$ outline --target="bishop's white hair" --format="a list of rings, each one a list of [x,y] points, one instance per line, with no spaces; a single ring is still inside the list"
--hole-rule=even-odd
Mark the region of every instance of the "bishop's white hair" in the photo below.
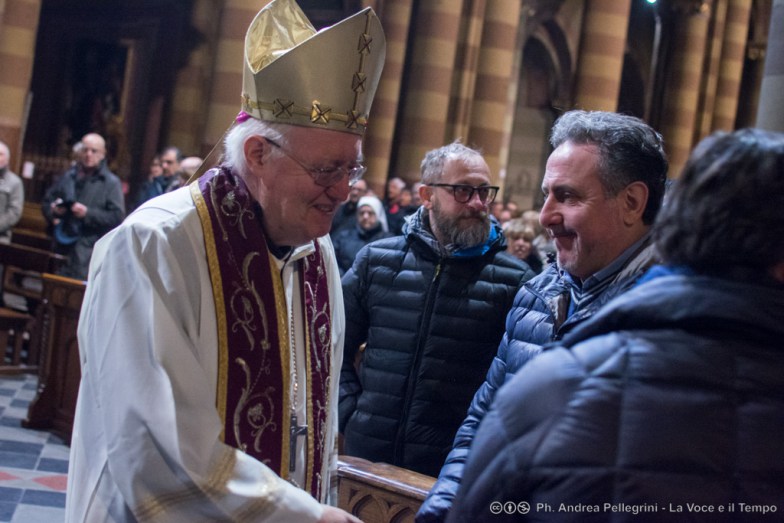
[[[224,163],[248,182],[248,165],[245,157],[244,146],[246,140],[254,136],[260,136],[268,138],[285,147],[288,125],[265,122],[251,117],[245,121],[234,126],[229,132],[224,141]],[[280,154],[276,149],[272,154]]]

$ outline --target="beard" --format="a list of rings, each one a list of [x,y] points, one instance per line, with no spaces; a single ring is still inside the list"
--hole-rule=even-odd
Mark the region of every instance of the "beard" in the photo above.
[[[468,209],[456,216],[443,212],[438,200],[434,200],[432,210],[438,231],[441,236],[441,241],[446,245],[462,248],[467,248],[482,244],[488,240],[490,231],[490,220],[487,212],[475,212]]]

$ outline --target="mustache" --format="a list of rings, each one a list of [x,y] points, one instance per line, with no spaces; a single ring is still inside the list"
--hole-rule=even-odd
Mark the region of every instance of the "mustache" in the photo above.
[[[460,214],[459,218],[474,218],[484,220],[488,218],[489,213],[486,211],[478,211],[468,210],[465,212]]]

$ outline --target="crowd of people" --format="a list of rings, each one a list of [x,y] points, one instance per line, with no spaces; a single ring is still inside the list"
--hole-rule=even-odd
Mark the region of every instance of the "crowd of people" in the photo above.
[[[56,249],[69,259],[61,274],[88,281],[78,329],[82,378],[74,427],[66,504],[68,521],[182,521],[359,522],[335,506],[337,452],[405,468],[438,478],[416,516],[417,523],[574,520],[573,507],[592,507],[585,519],[622,521],[686,504],[728,508],[710,521],[744,520],[728,507],[738,503],[784,510],[784,451],[777,428],[784,423],[784,360],[780,351],[784,320],[784,134],[752,129],[715,133],[699,144],[669,189],[666,145],[658,131],[637,117],[602,111],[567,110],[554,122],[542,184],[543,206],[526,210],[503,198],[481,151],[457,140],[426,152],[417,175],[392,178],[376,193],[364,179],[362,144],[385,55],[384,31],[371,8],[317,32],[294,2],[275,0],[260,11],[246,33],[243,105],[222,142],[222,162],[197,174],[202,161],[168,145],[153,160],[127,217],[121,182],[107,167],[105,141],[94,132],[82,137],[74,163],[46,193],[41,210],[51,225]],[[0,141],[0,241],[7,241],[24,199],[19,178],[9,170],[9,149]],[[315,82],[304,82],[302,73],[336,55],[345,57]],[[312,118],[319,101],[352,110],[323,120]],[[361,63],[368,81],[360,95],[351,88],[355,63]],[[283,98],[299,110],[279,110]]]
[[[127,196],[124,192],[121,180],[109,169],[105,140],[100,134],[88,133],[72,146],[71,166],[58,176],[46,191],[41,201],[41,211],[48,225],[48,230],[52,238],[52,251],[65,256],[66,262],[58,270],[59,275],[87,281],[89,265],[95,243],[103,236],[121,223],[126,216]],[[132,199],[134,208],[155,197],[182,187],[201,164],[202,159],[195,156],[183,158],[179,148],[170,146],[163,149],[151,162],[148,175]],[[9,193],[8,203],[1,202],[6,209],[0,231],[0,242],[4,238],[10,241],[11,229],[20,218],[23,199],[22,182],[16,183],[17,176],[9,171],[0,184],[0,191]],[[0,167],[3,157],[8,158],[7,147],[0,147]]]

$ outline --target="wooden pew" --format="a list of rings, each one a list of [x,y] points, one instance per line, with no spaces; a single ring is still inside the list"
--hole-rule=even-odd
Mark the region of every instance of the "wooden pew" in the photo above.
[[[10,243],[12,244],[0,244],[0,262],[3,266],[2,293],[18,296],[25,307],[15,308],[4,306],[0,308],[0,343],[3,359],[0,363],[0,374],[11,374],[21,372],[35,372],[39,363],[37,335],[39,331],[36,327],[36,311],[42,299],[42,273],[53,272],[66,260],[63,256],[47,251]],[[14,336],[10,365],[5,365],[5,356],[11,332]],[[30,336],[27,361],[22,361],[25,332]]]
[[[359,518],[365,523],[413,523],[415,515],[435,481],[435,478],[383,463],[374,463],[355,457],[340,455],[338,463],[338,506],[344,510]]]
[[[34,230],[15,227],[12,230],[12,242],[16,244],[43,250],[51,250],[53,245],[53,238],[45,233],[39,232]]]
[[[86,282],[49,274],[44,274],[41,333],[42,331],[42,362],[39,372],[39,382],[36,396],[30,404],[27,417],[22,423],[23,427],[39,429],[50,429],[70,443],[80,379],[80,363],[77,336],[77,324],[86,286]]]
[[[31,232],[33,233],[46,235],[48,227],[48,224],[42,213],[40,203],[35,203],[31,201],[25,201],[19,222],[14,226],[16,228]]]

